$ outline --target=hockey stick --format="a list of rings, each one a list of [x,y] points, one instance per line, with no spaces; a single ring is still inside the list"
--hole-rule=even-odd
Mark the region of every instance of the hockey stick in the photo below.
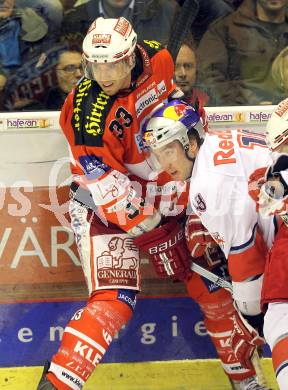
[[[191,270],[200,275],[204,277],[220,287],[225,289],[229,291],[233,298],[233,288],[231,283],[220,277],[212,272],[207,270],[203,267],[193,262],[191,266]],[[262,386],[267,386],[267,384],[260,361],[260,357],[256,348],[251,359],[252,363],[254,367],[258,378],[259,384],[264,385]]]
[[[193,262],[191,266],[191,270],[204,277],[220,287],[225,289],[229,291],[233,297],[233,288],[231,283],[220,277],[212,272],[207,270],[203,267]]]
[[[198,0],[185,0],[185,1],[178,16],[174,27],[169,40],[167,47],[172,57],[174,62],[175,62],[182,43],[196,17],[198,13],[199,8],[199,4]]]

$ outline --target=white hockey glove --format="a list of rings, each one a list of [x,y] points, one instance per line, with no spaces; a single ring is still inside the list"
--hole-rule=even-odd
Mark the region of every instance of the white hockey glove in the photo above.
[[[267,216],[275,214],[280,215],[285,215],[288,210],[288,154],[277,154],[272,165],[268,169],[262,168],[257,169],[249,178],[249,194],[256,203],[256,208],[262,216]]]

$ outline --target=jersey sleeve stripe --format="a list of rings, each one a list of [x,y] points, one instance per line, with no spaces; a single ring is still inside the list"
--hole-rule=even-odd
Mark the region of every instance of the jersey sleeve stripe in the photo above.
[[[251,237],[250,237],[248,241],[243,244],[242,244],[238,246],[232,246],[230,250],[230,253],[234,254],[243,252],[254,245],[256,235],[257,227],[258,224],[256,223],[253,228]]]

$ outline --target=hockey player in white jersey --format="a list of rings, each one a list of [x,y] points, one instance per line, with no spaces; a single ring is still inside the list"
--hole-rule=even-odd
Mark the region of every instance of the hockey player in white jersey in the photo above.
[[[195,109],[182,101],[172,101],[154,111],[144,130],[143,139],[151,164],[157,172],[164,170],[170,174],[174,180],[190,180],[190,205],[194,213],[197,214],[205,228],[190,233],[189,246],[191,253],[201,253],[201,243],[204,248],[215,242],[221,247],[228,261],[228,268],[232,279],[234,300],[238,309],[249,323],[246,327],[238,315],[234,317],[234,331],[231,337],[231,342],[235,355],[244,367],[251,367],[251,358],[257,346],[263,344],[264,340],[261,335],[263,317],[260,306],[261,289],[266,255],[274,236],[273,217],[263,217],[256,212],[254,204],[248,193],[248,177],[258,168],[271,163],[271,159],[263,136],[243,130],[205,133],[202,128],[207,128],[207,124],[199,119],[198,123],[191,126],[191,115],[195,115]],[[209,239],[205,227],[213,238]],[[263,389],[254,382],[256,389]]]
[[[269,167],[260,168],[251,175],[250,180],[249,193],[256,203],[259,213],[265,215],[275,215],[279,220],[279,229],[267,260],[264,275],[261,304],[265,313],[264,322],[264,336],[272,351],[272,360],[278,384],[281,390],[288,390],[288,225],[288,130],[288,97],[278,104],[267,124],[266,131],[266,137],[267,143],[272,152],[273,162]]]

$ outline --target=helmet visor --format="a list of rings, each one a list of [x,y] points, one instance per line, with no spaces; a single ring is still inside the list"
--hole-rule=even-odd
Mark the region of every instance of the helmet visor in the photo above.
[[[183,153],[183,147],[178,140],[175,140],[162,147],[156,149],[148,147],[145,149],[146,157],[153,171],[158,172],[164,171],[169,172],[171,166],[177,166],[179,161],[180,153]]]
[[[83,58],[83,69],[85,77],[93,80],[100,81],[105,81],[118,80],[126,77],[132,68],[128,57],[117,62],[105,63],[97,63],[91,62]]]

